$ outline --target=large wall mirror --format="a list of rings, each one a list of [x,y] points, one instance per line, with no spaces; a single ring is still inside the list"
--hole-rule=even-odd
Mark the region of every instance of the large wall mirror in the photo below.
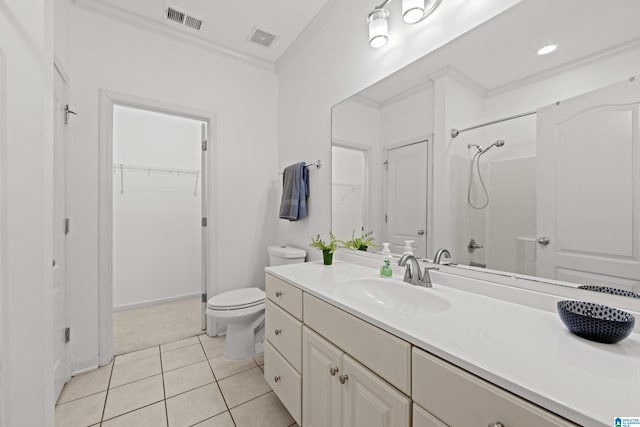
[[[332,228],[339,239],[348,239],[352,232],[372,231],[377,243],[390,241],[393,253],[401,253],[407,239],[417,256],[431,259],[438,248],[449,248],[453,262],[469,267],[552,279],[567,283],[611,286],[640,294],[640,76],[640,37],[640,26],[629,17],[640,16],[640,1],[624,0],[604,4],[593,0],[526,0],[450,43],[336,105],[332,110]],[[539,56],[538,49],[555,43],[556,51]]]

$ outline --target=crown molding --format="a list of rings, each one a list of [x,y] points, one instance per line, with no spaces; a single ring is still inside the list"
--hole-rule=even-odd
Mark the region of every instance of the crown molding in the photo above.
[[[328,0],[325,4],[304,29],[294,40],[276,61],[276,66],[277,70],[284,68],[309,42],[318,31],[327,24],[330,20],[341,8],[346,6],[349,2],[344,0]]]
[[[150,18],[134,13],[128,11],[100,0],[73,0],[73,4],[81,9],[128,24],[132,25],[138,28],[170,38],[175,41],[180,41],[189,45],[199,47],[215,53],[223,55],[275,73],[276,69],[275,63],[234,50],[177,29]]]
[[[583,57],[567,63],[561,64],[555,67],[525,77],[505,84],[489,90],[487,94],[488,97],[496,96],[536,82],[553,77],[568,71],[594,63],[625,52],[640,48],[640,38],[636,38]]]
[[[451,65],[448,65],[433,73],[428,76],[434,83],[438,80],[446,76],[450,77],[460,83],[472,92],[483,98],[487,96],[489,92],[489,90],[468,76]]]
[[[355,102],[362,104],[366,106],[378,109],[380,109],[382,104],[372,99],[360,94],[356,94],[346,99]]]
[[[427,80],[407,89],[384,100],[380,104],[380,108],[386,108],[407,98],[419,91],[432,89],[434,86],[434,82],[431,80]]]

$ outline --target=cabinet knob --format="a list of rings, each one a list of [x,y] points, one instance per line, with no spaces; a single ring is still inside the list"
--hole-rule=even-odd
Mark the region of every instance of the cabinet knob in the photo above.
[[[279,329],[275,329],[274,333],[275,333],[276,336],[281,334],[283,332]]]
[[[335,376],[339,371],[339,368],[337,367],[330,367],[329,371],[331,376]]]
[[[276,291],[275,294],[276,297],[281,297],[282,295],[282,291]]]
[[[274,380],[276,383],[280,381],[281,379],[281,377],[280,376],[276,376],[275,375]]]
[[[506,427],[502,423],[498,421],[499,422],[491,423],[487,426],[489,427]]]
[[[341,384],[345,384],[346,383],[348,379],[348,375],[344,374],[346,375],[341,375],[339,376],[339,380]]]

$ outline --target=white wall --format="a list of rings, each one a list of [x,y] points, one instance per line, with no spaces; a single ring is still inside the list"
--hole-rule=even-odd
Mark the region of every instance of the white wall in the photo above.
[[[73,123],[73,141],[69,148],[69,194],[68,213],[72,222],[72,230],[68,237],[70,314],[73,332],[72,351],[73,371],[97,365],[99,351],[98,248],[98,93],[103,89],[215,113],[217,122],[213,152],[212,190],[214,194],[213,208],[217,215],[209,222],[209,232],[218,238],[211,240],[209,265],[219,267],[211,269],[209,293],[264,283],[263,267],[268,263],[266,247],[276,241],[274,229],[278,211],[277,138],[277,77],[274,72],[158,34],[90,12],[61,0],[56,2],[62,27],[68,34],[68,57],[66,66],[71,76],[71,103],[78,114]],[[244,268],[237,268],[238,257],[242,257]]]
[[[39,0],[13,0],[0,2],[0,427],[29,427],[33,426],[54,427],[53,357],[51,326],[53,320],[52,299],[52,187],[53,89],[53,35],[51,2]]]
[[[143,304],[165,301],[185,296],[192,296],[201,292],[201,204],[200,175],[188,175],[130,172],[125,170],[121,173],[116,169],[113,176],[113,309],[131,308]],[[135,166],[200,171],[201,167],[201,121],[115,105],[114,114],[113,163]]]
[[[389,25],[391,37],[388,46],[376,50],[369,47],[365,19],[373,5],[367,0],[356,0],[347,2],[336,2],[326,22],[318,27],[316,34],[306,37],[284,57],[278,61],[279,83],[279,166],[303,159],[320,159],[328,162],[331,156],[330,145],[331,138],[330,111],[332,106],[442,45],[518,2],[517,0],[503,0],[488,2],[466,2],[462,0],[447,1],[423,24],[408,26],[402,23],[398,4],[391,4],[392,14]],[[308,246],[311,235],[329,229],[331,218],[331,176],[325,170],[312,174],[308,219],[294,223],[278,221],[278,239],[300,247]],[[313,251],[308,254],[313,259],[320,259],[319,252]],[[436,139],[435,145],[446,143]]]

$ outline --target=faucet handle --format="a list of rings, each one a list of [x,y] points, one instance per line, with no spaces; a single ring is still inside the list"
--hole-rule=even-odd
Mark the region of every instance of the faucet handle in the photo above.
[[[412,278],[413,275],[411,270],[410,265],[407,265],[405,269],[404,279],[402,279],[406,282],[411,282]],[[418,273],[419,275],[419,272]]]
[[[430,275],[430,271],[438,271],[440,267],[425,267],[420,281],[423,286],[428,287],[432,287],[432,283]]]

